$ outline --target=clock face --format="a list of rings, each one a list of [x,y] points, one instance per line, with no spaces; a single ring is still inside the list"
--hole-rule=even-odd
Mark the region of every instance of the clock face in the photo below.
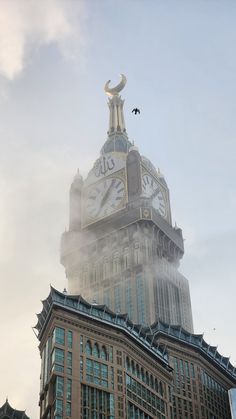
[[[167,207],[163,192],[160,186],[156,180],[150,175],[149,174],[145,174],[142,178],[142,184],[143,196],[144,196],[151,199],[152,205],[160,214],[162,217],[166,217],[167,213]]]
[[[124,206],[125,198],[126,197],[125,190],[125,185],[123,180],[117,177],[110,177],[98,183],[91,188],[90,188],[85,200],[84,210],[88,218],[97,219],[105,217],[116,211]]]

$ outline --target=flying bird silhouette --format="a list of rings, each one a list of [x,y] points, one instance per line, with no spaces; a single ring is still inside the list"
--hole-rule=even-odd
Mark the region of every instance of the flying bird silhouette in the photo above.
[[[133,112],[136,116],[138,112],[139,115],[140,114],[140,110],[138,108],[134,108],[132,111],[132,114]]]

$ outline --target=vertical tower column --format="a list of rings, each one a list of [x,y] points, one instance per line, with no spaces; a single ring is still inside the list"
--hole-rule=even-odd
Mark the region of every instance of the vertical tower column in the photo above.
[[[116,95],[111,98],[109,98],[108,107],[109,105],[110,115],[109,120],[108,135],[111,135],[115,133],[115,132],[119,132],[126,133],[125,121],[124,119],[123,108],[124,102],[119,95]]]

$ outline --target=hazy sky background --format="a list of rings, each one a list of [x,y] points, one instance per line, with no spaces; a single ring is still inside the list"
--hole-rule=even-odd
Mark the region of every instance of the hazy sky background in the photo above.
[[[18,409],[27,409],[27,414],[33,419],[38,418],[38,403],[40,360],[37,340],[31,328],[36,324],[36,312],[41,311],[41,300],[48,296],[50,283],[60,290],[67,286],[63,268],[59,262],[60,237],[68,222],[68,195],[70,185],[77,168],[85,175],[92,165],[105,141],[108,122],[107,99],[102,89],[109,78],[114,86],[119,80],[119,73],[124,73],[129,81],[121,95],[125,98],[125,118],[129,137],[139,148],[164,174],[171,192],[172,217],[183,230],[185,241],[185,255],[180,269],[189,279],[191,292],[195,332],[204,333],[205,341],[218,346],[219,352],[226,356],[231,355],[231,362],[236,364],[235,311],[236,219],[235,169],[236,165],[236,5],[235,1],[219,0],[159,0],[89,0],[85,1],[55,0],[0,0],[0,266],[1,295],[0,314],[1,341],[0,350],[0,406],[8,395],[11,404]],[[141,115],[136,117],[130,112],[135,105],[141,109]]]

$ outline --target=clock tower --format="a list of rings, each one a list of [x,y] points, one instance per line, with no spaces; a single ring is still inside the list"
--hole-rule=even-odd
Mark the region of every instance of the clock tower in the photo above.
[[[109,87],[110,80],[105,86],[105,91],[108,96],[109,116],[109,126],[107,139],[102,148],[99,156],[84,181],[78,171],[70,188],[70,210],[69,229],[62,234],[61,249],[61,262],[65,267],[68,284],[69,294],[79,294],[86,300],[99,304],[105,304],[117,313],[126,313],[133,322],[146,325],[150,325],[159,319],[169,324],[181,326],[189,332],[193,332],[191,305],[188,281],[178,270],[179,262],[184,253],[182,230],[172,226],[169,191],[164,177],[147,158],[141,155],[136,147],[129,141],[125,125],[123,110],[124,102],[119,94],[126,84],[126,77],[121,74],[121,82],[114,88]]]

